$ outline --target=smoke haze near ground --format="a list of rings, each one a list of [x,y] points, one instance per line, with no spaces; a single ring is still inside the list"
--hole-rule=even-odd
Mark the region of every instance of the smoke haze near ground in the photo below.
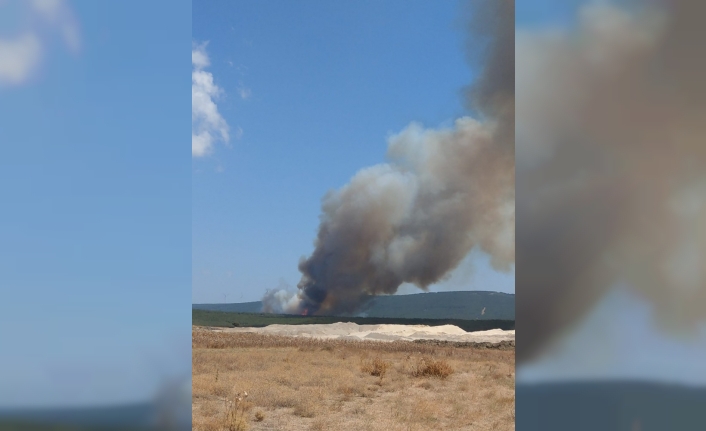
[[[706,126],[706,60],[702,22],[706,7],[704,2],[679,0],[618,6],[603,2],[581,7],[575,30],[517,31],[517,130],[518,220],[517,323],[523,329],[516,348],[518,365],[538,355],[549,342],[575,325],[615,284],[627,284],[633,292],[652,303],[655,321],[661,329],[687,335],[706,317]]]
[[[450,276],[451,271],[476,247],[491,256],[491,264],[497,270],[510,271],[514,264],[514,185],[514,1],[476,1],[471,4],[472,19],[469,29],[469,58],[482,66],[480,77],[466,92],[468,105],[479,118],[464,117],[457,119],[453,127],[445,129],[425,129],[421,124],[413,123],[388,141],[388,163],[362,169],[341,189],[328,193],[323,199],[321,220],[313,254],[298,264],[302,275],[297,292],[279,290],[266,292],[263,311],[307,314],[356,312],[369,295],[394,294],[402,283],[411,283],[423,289]]]

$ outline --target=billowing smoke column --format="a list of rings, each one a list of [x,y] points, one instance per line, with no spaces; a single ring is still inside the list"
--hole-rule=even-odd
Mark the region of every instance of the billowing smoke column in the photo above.
[[[323,200],[321,220],[313,254],[298,265],[302,276],[297,294],[281,290],[268,292],[263,300],[265,312],[280,312],[306,314],[350,313],[356,311],[370,295],[395,293],[402,283],[410,283],[423,288],[444,279],[475,246],[491,256],[491,263],[497,270],[511,270],[514,260],[515,197],[514,148],[514,2],[495,0],[477,4],[471,29],[472,49],[485,66],[479,80],[467,92],[470,106],[481,119],[461,118],[449,129],[428,130],[414,123],[389,140],[388,163],[361,170],[342,188],[326,195]]]
[[[576,31],[522,32],[517,33],[517,189],[517,241],[518,255],[516,320],[522,331],[517,343],[518,364],[533,357],[554,337],[578,321],[615,284],[625,284],[654,305],[656,320],[665,329],[690,329],[706,317],[706,84],[706,56],[703,25],[706,1],[637,2],[642,8],[621,8],[604,3],[589,5],[581,10]]]

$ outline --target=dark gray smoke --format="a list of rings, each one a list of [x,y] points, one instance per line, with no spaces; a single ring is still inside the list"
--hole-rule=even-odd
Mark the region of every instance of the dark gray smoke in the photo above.
[[[453,127],[446,129],[425,129],[415,122],[389,140],[388,163],[361,170],[342,188],[326,195],[323,200],[321,220],[313,254],[300,262],[301,279],[297,292],[271,291],[264,296],[264,312],[311,313],[350,313],[356,311],[369,295],[394,294],[402,283],[411,283],[423,289],[447,277],[473,248],[477,247],[489,255],[494,269],[509,271],[514,264],[515,193],[514,149],[514,1],[494,0],[474,3],[469,56],[483,65],[481,76],[467,92],[469,106],[477,113],[478,119],[467,117],[458,119]]]
[[[684,330],[706,317],[706,120],[706,56],[703,25],[706,8],[705,1],[642,2],[633,7],[597,3],[582,7],[576,31],[517,32],[517,114],[518,262],[516,319],[523,332],[517,343],[518,364],[538,354],[547,343],[577,322],[613,285],[624,282],[653,304],[657,319],[663,328]]]
[[[512,139],[503,137],[504,145],[514,145],[515,87],[515,1],[499,0],[501,1],[485,1],[468,3],[472,17],[469,24],[468,58],[471,63],[480,63],[481,71],[479,78],[466,91],[466,98],[468,107],[484,116],[504,123],[498,132],[512,134]]]

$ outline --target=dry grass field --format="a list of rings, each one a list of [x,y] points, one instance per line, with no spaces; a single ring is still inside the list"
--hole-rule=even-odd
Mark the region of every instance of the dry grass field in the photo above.
[[[193,354],[193,429],[198,431],[293,430],[331,431],[514,430],[515,392],[514,349],[490,349],[471,347],[438,346],[404,341],[386,342],[306,339],[246,333],[219,333],[195,326],[192,334]]]

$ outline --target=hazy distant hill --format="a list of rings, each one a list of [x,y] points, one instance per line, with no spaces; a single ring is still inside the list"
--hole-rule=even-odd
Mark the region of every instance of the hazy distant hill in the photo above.
[[[155,406],[150,403],[122,406],[73,408],[0,409],[0,430],[31,431],[51,431],[124,430],[152,430],[156,414]]]
[[[40,408],[27,407],[23,408],[0,408],[0,431],[86,431],[90,430],[119,431],[153,431],[164,430],[164,425],[170,425],[169,429],[173,431],[191,430],[191,379],[183,375],[181,378],[164,380],[153,401],[119,405]]]
[[[519,429],[530,431],[561,430],[584,431],[604,430],[609,431],[637,430],[642,431],[691,431],[706,430],[706,388],[700,388],[644,382],[595,381],[529,385],[517,384],[516,389],[516,423]]]
[[[225,312],[248,313],[262,313],[262,301],[255,301],[257,302],[233,303],[207,304],[192,304],[192,310],[199,310],[218,311]]]
[[[405,295],[381,296],[371,298],[361,315],[369,317],[415,319],[454,319],[477,320],[515,320],[515,299],[513,294],[483,291],[458,291],[450,292],[424,293]],[[193,309],[214,311],[248,313],[260,313],[262,309],[262,302],[253,302],[226,304],[193,304]]]

